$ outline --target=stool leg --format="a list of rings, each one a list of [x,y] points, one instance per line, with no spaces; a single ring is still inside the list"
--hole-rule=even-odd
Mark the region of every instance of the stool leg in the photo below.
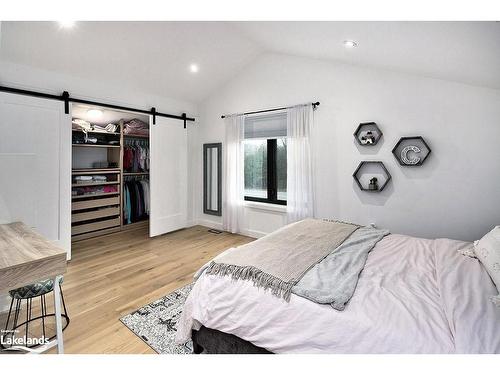
[[[18,299],[16,301],[16,309],[14,314],[13,329],[14,330],[18,323],[18,320],[21,308],[21,301],[22,300]],[[12,338],[16,337],[15,336],[15,332],[12,332]]]
[[[61,276],[56,276],[54,280],[54,287],[53,291],[54,295],[55,319],[56,323],[56,333],[58,350],[58,354],[64,354],[63,335],[62,330],[61,307],[61,299],[60,284]]]
[[[19,298],[16,302],[16,310],[14,316],[13,328],[14,327],[18,326],[17,325],[20,312],[21,308],[21,301]]]
[[[64,298],[64,294],[63,293],[62,288],[60,288],[61,297],[63,309],[64,315],[65,315],[68,322],[69,325],[69,317],[66,306]],[[65,326],[64,328],[66,328]]]
[[[43,296],[40,296],[41,313],[42,319],[42,332],[44,339],[46,335],[45,328],[45,316],[46,312],[45,299],[45,295],[41,295]]]
[[[28,333],[29,327],[29,320],[31,319],[30,314],[31,316],[31,298],[28,298],[26,301],[26,320],[25,339],[25,343],[27,343],[27,342],[29,335],[29,331]],[[24,345],[28,346],[27,345],[27,344]]]

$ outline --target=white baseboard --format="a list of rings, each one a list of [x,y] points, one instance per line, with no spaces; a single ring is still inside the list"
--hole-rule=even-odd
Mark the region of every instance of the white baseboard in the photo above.
[[[222,224],[216,221],[209,220],[205,219],[199,219],[196,223],[195,225],[200,225],[214,229],[221,230],[223,230],[223,228]]]
[[[268,233],[252,230],[244,229],[240,231],[240,234],[250,237],[255,238],[260,238],[268,234]]]
[[[199,219],[192,225],[200,225],[211,228],[219,230],[223,230],[223,225],[217,221],[213,221],[204,219]],[[254,238],[259,238],[269,234],[264,232],[246,229],[241,229],[243,230],[240,230],[239,234]]]
[[[186,228],[187,228],[197,225],[197,221],[193,220],[188,220],[186,224]]]

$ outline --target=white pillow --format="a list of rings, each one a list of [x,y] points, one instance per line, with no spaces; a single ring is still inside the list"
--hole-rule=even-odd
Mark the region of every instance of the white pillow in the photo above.
[[[495,284],[499,292],[499,296],[493,299],[497,301],[500,298],[500,226],[497,226],[479,240],[474,242],[474,253],[486,270]]]

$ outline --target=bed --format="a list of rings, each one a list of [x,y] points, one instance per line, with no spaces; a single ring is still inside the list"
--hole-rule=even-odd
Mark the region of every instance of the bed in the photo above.
[[[180,343],[193,337],[195,352],[224,353],[400,353],[500,353],[500,309],[488,299],[498,293],[494,284],[477,259],[466,257],[457,251],[470,248],[470,243],[446,239],[434,240],[391,234],[379,241],[369,254],[352,297],[343,311],[337,311],[327,304],[316,303],[292,293],[288,302],[257,286],[247,280],[236,280],[231,277],[202,273],[187,300],[177,328],[177,339]]]

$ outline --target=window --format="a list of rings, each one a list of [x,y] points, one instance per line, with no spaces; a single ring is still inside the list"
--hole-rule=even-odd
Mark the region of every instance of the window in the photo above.
[[[245,200],[262,202],[276,204],[286,205],[287,179],[286,140],[286,113],[280,113],[271,115],[248,117],[245,121],[244,164],[244,190]]]
[[[267,179],[267,140],[246,140],[244,147],[244,163],[245,185],[245,196],[255,198],[266,199],[268,198],[267,187],[268,186]]]
[[[280,138],[275,140],[276,142],[276,178],[277,200],[287,201],[287,149],[286,138]]]

